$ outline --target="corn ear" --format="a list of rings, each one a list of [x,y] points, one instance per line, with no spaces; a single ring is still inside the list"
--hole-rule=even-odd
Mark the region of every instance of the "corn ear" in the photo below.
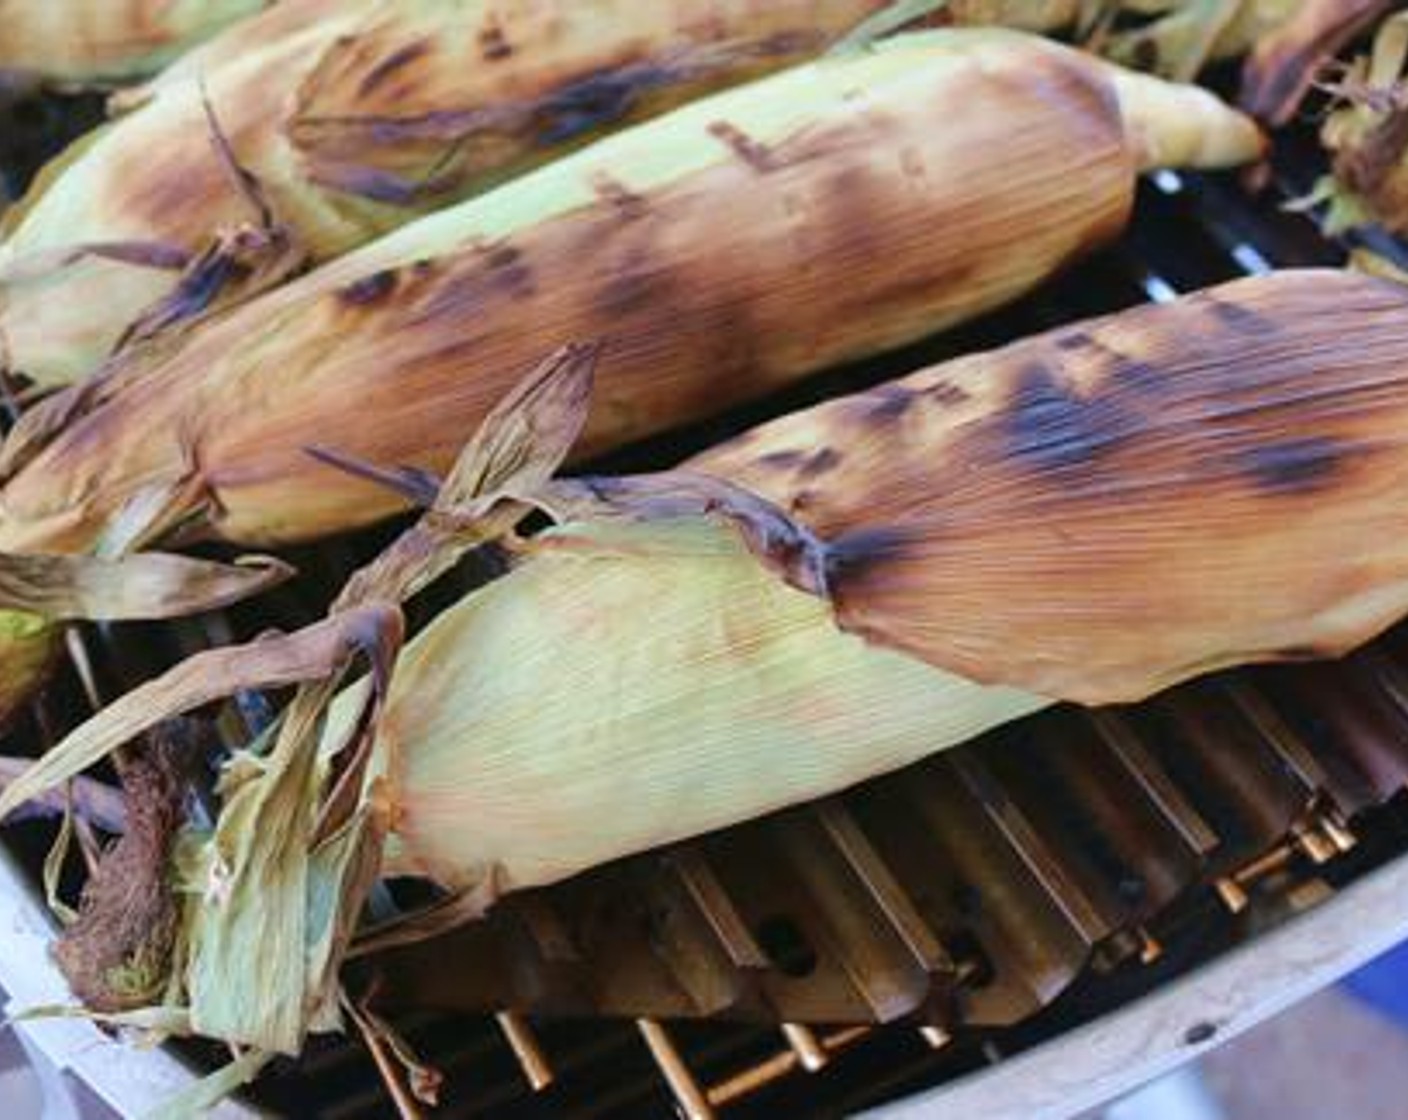
[[[1235,282],[1166,305],[1140,308],[934,367],[897,382],[776,421],[689,464],[732,479],[772,500],[833,543],[832,595],[845,626],[967,677],[1091,703],[1133,700],[1198,673],[1245,661],[1337,655],[1396,621],[1408,604],[1408,559],[1390,528],[1408,477],[1408,338],[1401,329],[1408,296],[1397,284],[1349,273],[1310,269]]]
[[[221,28],[264,7],[269,0],[45,0],[37,4],[22,0],[6,0],[0,4],[0,70],[18,71],[69,83],[105,83],[129,80],[151,73],[188,46],[217,32]]]
[[[208,311],[218,292],[233,301],[280,280],[300,264],[323,262],[430,211],[481,192],[615,128],[647,119],[688,100],[816,56],[890,0],[681,0],[643,5],[617,0],[565,5],[533,0],[418,0],[390,5],[378,0],[286,0],[212,41],[145,88],[122,98],[127,114],[91,138],[34,188],[5,224],[9,234],[0,254],[0,333],[11,365],[44,385],[69,382],[92,372],[148,307],[174,299],[181,317]],[[90,245],[160,246],[168,258],[192,263],[212,238],[267,221],[282,235],[264,251],[285,260],[254,277],[224,261],[207,265],[183,292],[178,270],[73,250]],[[225,164],[208,115],[212,115],[238,164],[260,183],[266,215]],[[61,266],[35,269],[58,254]]]
[[[133,1011],[264,1051],[295,1052],[307,1031],[332,1029],[337,970],[366,890],[379,873],[438,857],[403,841],[435,822],[430,796],[413,823],[402,800],[408,782],[438,780],[444,759],[407,768],[397,756],[403,748],[423,752],[429,744],[397,739],[433,730],[415,720],[413,695],[434,683],[410,677],[389,725],[400,621],[394,605],[476,542],[511,527],[543,490],[585,415],[581,360],[570,353],[520,390],[461,458],[430,514],[348,585],[328,621],[292,635],[209,651],[128,694],[82,726],[0,793],[0,816],[164,718],[236,688],[303,682],[286,712],[250,756],[231,763],[221,787],[225,802],[213,836],[190,833],[180,847],[177,885],[192,891],[178,938],[156,927],[169,975],[166,1003]],[[565,726],[567,757],[585,764],[583,795],[592,802],[607,781],[621,797],[623,776],[645,798],[637,824],[603,831],[604,844],[573,850],[579,838],[547,821],[541,856],[529,855],[513,806],[486,807],[485,834],[498,833],[504,857],[468,866],[442,846],[446,879],[485,905],[518,874],[522,884],[551,878],[665,827],[678,834],[860,775],[878,759],[857,765],[859,734],[879,737],[881,756],[895,766],[935,747],[934,733],[962,736],[1045,701],[974,686],[837,632],[823,599],[786,587],[765,565],[791,569],[798,553],[816,548],[749,496],[707,483],[664,491],[664,499],[726,510],[727,525],[693,514],[639,524],[615,522],[552,534],[522,569],[522,593],[484,600],[423,638],[417,672],[435,671],[437,642],[455,643],[471,621],[475,643],[542,619],[546,641],[568,640],[579,683],[628,688],[630,713],[603,706],[603,720]],[[582,640],[609,623],[609,613],[543,612],[565,577],[603,583],[600,609],[642,590],[641,578],[677,604],[681,629],[665,643],[664,674],[645,657],[630,657],[600,677]],[[693,757],[700,778],[711,772],[698,741],[727,754],[744,724],[749,742],[787,751],[768,768],[780,785],[767,791],[754,761],[753,780],[711,796],[671,794],[672,770]],[[466,713],[491,704],[518,745],[545,704],[492,672]],[[620,732],[667,714],[683,694],[701,698],[681,736],[661,741],[657,730],[615,758],[625,771],[601,769],[598,734],[624,746]],[[517,747],[485,743],[483,794],[492,800],[523,784],[520,761],[502,769],[493,762]],[[373,667],[367,679],[333,702],[333,690],[359,650]],[[133,929],[122,898],[84,916],[101,928]],[[75,986],[108,999],[110,955],[102,952],[103,976],[75,975]],[[411,827],[389,865],[382,857],[391,827]],[[154,959],[152,943],[128,936],[124,958]],[[531,785],[549,775],[552,756],[534,745],[532,756],[543,763]],[[759,675],[753,685],[738,689],[739,659]],[[95,955],[71,954],[60,963],[83,970]],[[829,706],[816,704],[815,687],[836,690]],[[678,814],[672,825],[656,804],[662,797]],[[230,983],[257,970],[260,985]],[[581,504],[565,491],[551,501]]]
[[[615,136],[487,195],[427,217],[196,329],[137,348],[102,379],[30,412],[4,444],[0,550],[83,550],[138,494],[170,493],[164,516],[185,521],[185,532],[251,543],[304,539],[370,522],[402,504],[385,489],[328,469],[304,451],[315,442],[365,461],[443,470],[464,436],[547,345],[602,338],[608,361],[579,455],[589,455],[763,394],[824,366],[910,341],[1010,299],[1122,228],[1131,204],[1137,160],[1164,117],[1181,134],[1191,105],[1210,107],[1203,92],[1145,81],[1128,122],[1105,64],[1044,40],[1009,32],[967,30],[901,36],[869,51],[828,59],[716,96]],[[1225,107],[1200,119],[1234,139],[1198,145],[1221,155],[1258,153],[1261,137],[1244,117]],[[997,136],[1005,158],[991,158]]]

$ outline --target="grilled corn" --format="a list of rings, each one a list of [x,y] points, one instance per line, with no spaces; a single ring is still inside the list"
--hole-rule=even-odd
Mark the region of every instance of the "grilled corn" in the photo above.
[[[189,317],[277,282],[301,266],[329,259],[423,214],[475,194],[609,130],[648,118],[695,97],[815,57],[877,11],[889,9],[891,0],[680,0],[642,5],[616,0],[564,3],[553,0],[412,0],[286,0],[208,43],[146,87],[121,98],[127,115],[79,143],[47,172],[8,220],[0,260],[0,334],[10,366],[47,386],[89,375],[141,317],[164,302],[163,316]],[[245,239],[182,280],[210,240],[248,229]],[[231,160],[260,184],[257,200]]]

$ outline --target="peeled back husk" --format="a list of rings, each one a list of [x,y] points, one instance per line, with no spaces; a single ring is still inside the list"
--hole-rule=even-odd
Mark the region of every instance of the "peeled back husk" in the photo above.
[[[122,98],[127,114],[78,144],[43,176],[6,223],[0,254],[0,334],[9,366],[48,386],[91,374],[135,322],[163,300],[173,302],[167,315],[185,318],[279,281],[299,267],[329,260],[415,218],[467,198],[622,126],[637,123],[702,95],[814,58],[874,13],[891,8],[890,0],[677,0],[671,3],[413,0],[286,0],[212,41],[149,85]],[[176,265],[192,265],[212,238],[272,221],[256,251],[228,249],[240,265],[204,263],[196,283]],[[224,159],[212,127],[221,130],[237,163],[257,179],[269,213],[262,215]],[[83,253],[83,246],[149,246],[146,264],[135,254]]]
[[[1144,157],[1222,165],[1257,155],[1261,138],[1247,120],[1202,91],[1127,73],[1042,39],[999,31],[945,31],[898,37],[868,50],[824,60],[694,104],[603,141],[482,197],[434,214],[184,334],[133,351],[100,380],[32,410],[4,445],[0,550],[81,550],[137,495],[184,494],[164,507],[188,532],[248,543],[306,539],[378,520],[403,504],[385,489],[329,469],[305,452],[315,442],[366,461],[442,470],[472,428],[545,348],[571,340],[603,339],[604,374],[580,455],[589,455],[753,399],[824,367],[914,340],[1012,298],[1122,229]]]
[[[13,71],[67,83],[105,83],[129,80],[149,74],[193,44],[217,32],[221,28],[266,6],[267,0],[21,0],[0,0],[0,71]]]

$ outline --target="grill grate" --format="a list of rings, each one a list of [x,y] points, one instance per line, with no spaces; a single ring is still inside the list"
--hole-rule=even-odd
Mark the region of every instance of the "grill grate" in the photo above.
[[[442,1116],[567,1117],[836,1115],[982,1067],[1153,987],[1408,846],[1408,814],[1399,793],[1408,777],[1408,630],[1400,629],[1342,663],[1239,671],[1188,685],[1137,709],[1049,712],[841,796],[509,899],[490,920],[435,944],[388,954],[361,971],[380,975],[389,1014],[418,1052],[448,1075]],[[1231,178],[1160,174],[1141,188],[1136,222],[1119,242],[1014,307],[883,360],[835,372],[768,404],[773,413],[1055,325],[1275,267],[1342,263],[1345,252],[1277,202],[1305,192],[1317,166],[1310,140],[1293,134],[1279,146],[1273,193],[1250,199]],[[101,628],[90,655],[99,692],[110,695],[184,654],[273,625],[293,627],[322,612],[319,596],[386,541],[394,528],[294,556],[310,578],[220,616],[165,625]],[[383,1117],[389,1108],[375,1065],[359,1046],[324,1038],[259,1084],[257,1099],[285,1115],[331,1120]],[[35,126],[0,150],[0,167],[22,179],[57,129],[92,119],[93,105],[18,102],[4,111]],[[760,420],[754,408],[608,459],[606,469],[657,467]],[[81,650],[18,734],[42,743],[85,711]],[[14,842],[38,854],[46,835],[29,825]]]

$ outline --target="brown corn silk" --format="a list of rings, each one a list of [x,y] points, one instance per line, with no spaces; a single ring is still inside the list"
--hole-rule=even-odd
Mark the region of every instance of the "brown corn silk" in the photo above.
[[[130,80],[149,74],[187,48],[241,18],[258,12],[269,0],[38,0],[0,0],[0,70],[16,71],[54,80],[82,83]]]
[[[604,339],[604,372],[580,455],[589,455],[763,394],[821,367],[912,340],[1009,299],[1122,228],[1142,152],[1177,155],[1161,143],[1157,121],[1196,160],[1227,164],[1260,150],[1260,139],[1245,119],[1201,91],[1126,74],[1055,44],[1005,31],[947,31],[895,38],[879,48],[806,66],[694,104],[606,140],[489,194],[426,218],[185,334],[139,348],[101,379],[31,412],[7,441],[0,504],[0,548],[12,551],[82,550],[135,498],[169,493],[167,520],[205,519],[186,531],[244,542],[302,540],[381,518],[401,504],[385,489],[330,470],[305,452],[316,441],[366,461],[443,469],[473,426],[546,347],[577,339]],[[997,135],[1005,158],[991,159]]]
[[[78,144],[50,169],[6,222],[8,238],[0,253],[0,334],[10,366],[47,385],[89,375],[147,307],[172,298],[183,316],[204,311],[216,293],[233,300],[280,279],[300,263],[325,261],[413,219],[481,191],[616,128],[649,118],[696,97],[817,56],[890,0],[671,0],[641,4],[620,0],[482,0],[473,4],[443,0],[284,0],[258,18],[238,25],[120,103],[133,111]],[[219,233],[261,221],[212,140],[206,100],[238,163],[259,180],[271,215],[286,239],[264,249],[280,266],[261,273],[245,263],[178,293],[179,271],[69,250],[85,245],[159,246],[168,257],[191,260]]]

